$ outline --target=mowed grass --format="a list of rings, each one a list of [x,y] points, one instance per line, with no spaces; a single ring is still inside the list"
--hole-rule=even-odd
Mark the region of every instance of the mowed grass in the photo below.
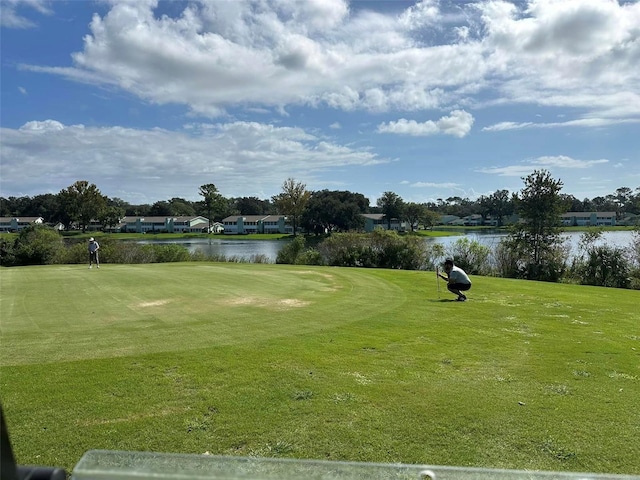
[[[640,474],[640,291],[476,277],[467,303],[456,302],[440,282],[440,300],[434,272],[225,263],[186,263],[182,264],[105,265],[99,270],[78,266],[49,266],[0,269],[0,394],[18,462],[72,468],[86,450],[99,449],[280,457],[503,468]]]

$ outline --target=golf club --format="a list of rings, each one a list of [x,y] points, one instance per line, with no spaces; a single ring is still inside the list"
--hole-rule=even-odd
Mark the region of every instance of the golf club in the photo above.
[[[438,299],[440,299],[440,286],[439,282],[440,278],[439,273],[439,267],[436,267],[436,273],[437,283]]]

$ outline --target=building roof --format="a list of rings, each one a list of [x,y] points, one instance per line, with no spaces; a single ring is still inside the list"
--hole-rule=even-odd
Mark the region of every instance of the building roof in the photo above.
[[[223,218],[223,222],[233,222],[237,221],[238,218],[243,218],[244,223],[245,222],[257,222],[261,220],[265,219],[269,217],[269,215],[244,215],[241,214],[237,215],[233,215],[229,216],[224,219]]]
[[[13,220],[15,220],[18,222],[27,222],[31,223],[39,220],[43,220],[43,217],[32,217],[24,216],[17,217],[19,216],[15,216],[11,217],[0,217],[0,222],[9,222]]]
[[[374,213],[372,214],[360,214],[364,217],[375,221],[380,220],[387,220],[387,218],[384,214],[380,213]],[[394,222],[398,222],[398,218],[394,217],[390,219]]]
[[[287,216],[283,214],[271,215],[245,215],[239,214],[241,215],[232,215],[227,217],[222,220],[222,222],[236,222],[238,218],[242,218],[244,222],[274,221],[278,221],[282,218],[287,218]]]
[[[617,213],[613,212],[566,212],[560,216],[565,217],[588,218],[595,214],[598,217],[615,217]]]
[[[142,221],[156,223],[164,223],[168,219],[181,222],[190,221],[197,219],[202,219],[207,222],[209,221],[205,217],[199,216],[193,215],[195,216],[125,216],[120,222],[125,223],[135,222],[139,220]]]

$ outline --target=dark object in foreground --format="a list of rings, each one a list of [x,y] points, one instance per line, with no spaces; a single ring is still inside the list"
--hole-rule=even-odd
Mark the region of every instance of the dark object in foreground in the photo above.
[[[64,469],[52,467],[26,466],[17,466],[10,441],[2,407],[0,405],[0,479],[5,480],[66,480],[66,473]]]

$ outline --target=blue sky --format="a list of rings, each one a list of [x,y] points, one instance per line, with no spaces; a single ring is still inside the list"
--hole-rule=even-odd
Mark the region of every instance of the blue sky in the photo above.
[[[384,191],[394,191],[406,201],[423,202],[457,196],[473,199],[503,189],[515,192],[523,187],[522,177],[543,167],[565,184],[562,192],[581,199],[610,194],[620,187],[640,188],[640,3],[636,1],[590,0],[475,1],[427,0],[421,2],[320,0],[98,1],[1,0],[0,195],[4,197],[56,193],[80,179],[95,183],[105,195],[140,204],[180,197],[198,201],[198,186],[213,182],[225,197],[256,196],[265,200],[280,192],[282,184],[290,176],[311,189],[347,190],[363,194],[374,204]]]

